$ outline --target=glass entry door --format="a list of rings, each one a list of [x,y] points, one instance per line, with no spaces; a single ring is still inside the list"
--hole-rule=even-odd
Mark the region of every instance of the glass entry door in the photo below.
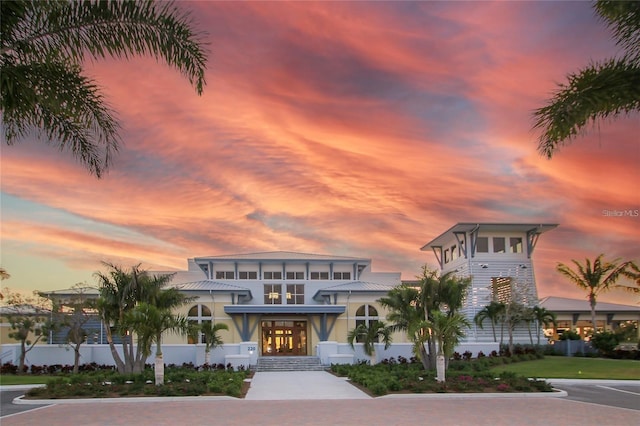
[[[307,340],[306,342],[307,325],[307,321],[281,320],[275,320],[271,321],[261,321],[262,333],[262,356],[303,356],[307,355]]]

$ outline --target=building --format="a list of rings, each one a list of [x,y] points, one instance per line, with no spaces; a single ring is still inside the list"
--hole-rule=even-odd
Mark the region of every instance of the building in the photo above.
[[[461,276],[470,276],[472,280],[470,292],[464,304],[462,312],[473,325],[467,333],[466,344],[494,341],[493,334],[488,319],[482,328],[474,324],[473,320],[476,314],[492,301],[506,303],[515,302],[531,308],[539,304],[532,257],[540,235],[557,227],[557,224],[472,223],[458,223],[423,246],[421,250],[433,250],[442,274],[452,272]],[[518,343],[530,343],[529,332],[525,324],[519,324],[514,331],[514,341]]]
[[[212,362],[246,366],[256,364],[259,357],[298,356],[318,356],[323,364],[348,363],[367,358],[358,346],[355,351],[347,344],[347,334],[359,324],[386,319],[387,311],[376,301],[402,282],[400,272],[373,272],[371,259],[365,258],[277,251],[258,253],[188,258],[186,270],[175,272],[171,284],[195,299],[178,312],[194,323],[212,322],[227,324],[228,330],[219,331],[224,345],[211,353]],[[475,315],[493,300],[503,302],[514,301],[531,307],[538,304],[532,256],[540,235],[555,228],[554,224],[458,223],[423,246],[421,250],[433,250],[442,273],[454,272],[460,276],[472,278],[472,285],[462,311],[473,325],[457,351],[461,353],[465,351],[489,353],[498,347],[490,327],[479,328],[472,322]],[[167,364],[189,362],[199,366],[205,361],[202,335],[192,339],[168,334],[163,337],[164,360]],[[87,352],[86,358],[109,364],[110,354],[104,344],[104,331],[97,326],[95,332],[82,350]],[[385,350],[382,343],[376,351],[378,359],[402,356],[412,357],[412,345],[401,331],[393,334],[393,346]],[[514,334],[515,343],[530,343],[527,325],[519,325]],[[65,298],[68,291],[50,292],[49,297]]]
[[[320,355],[318,347],[328,342],[345,343],[348,331],[360,323],[384,319],[385,314],[375,301],[401,282],[399,273],[372,272],[371,259],[278,251],[262,253],[201,257],[188,260],[188,271],[177,273],[171,284],[196,299],[183,313],[193,322],[212,321],[226,323],[230,330],[221,332],[222,341],[231,344],[247,344],[252,356],[295,356]]]
[[[557,340],[564,330],[575,330],[583,339],[588,337],[591,333],[593,328],[591,317],[591,310],[589,301],[585,299],[574,299],[558,297],[546,297],[540,300],[540,306],[556,314],[556,325],[548,330],[544,333],[554,340]],[[596,307],[596,322],[598,330],[604,330],[611,331],[617,329],[621,324],[629,322],[637,324],[640,324],[640,306],[625,305],[603,302],[597,302]],[[640,341],[640,327],[637,335]]]

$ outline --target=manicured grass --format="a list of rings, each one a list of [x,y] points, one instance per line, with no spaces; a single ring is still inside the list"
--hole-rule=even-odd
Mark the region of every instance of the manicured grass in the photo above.
[[[599,379],[640,380],[640,361],[634,360],[623,360],[596,358],[568,357],[553,356],[547,356],[542,360],[528,361],[492,367],[492,371],[497,372],[506,371],[511,372],[528,377],[545,378],[590,379]]]
[[[47,381],[54,376],[44,375],[33,375],[29,374],[20,376],[11,374],[2,374],[0,377],[0,385],[14,385],[37,384],[46,384]]]

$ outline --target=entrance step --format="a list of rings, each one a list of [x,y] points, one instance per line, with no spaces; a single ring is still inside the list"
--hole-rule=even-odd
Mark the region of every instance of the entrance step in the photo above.
[[[258,372],[273,371],[324,371],[325,367],[321,363],[319,357],[309,356],[294,356],[290,357],[282,356],[278,356],[274,357],[259,357],[257,361],[256,370]]]

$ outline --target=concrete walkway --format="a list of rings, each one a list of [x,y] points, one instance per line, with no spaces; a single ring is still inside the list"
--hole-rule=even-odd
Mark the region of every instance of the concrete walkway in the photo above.
[[[329,373],[321,371],[313,371],[307,372],[296,371],[292,372],[258,372],[254,374],[249,391],[246,396],[245,400],[296,400],[319,399],[369,399],[372,398],[356,387],[347,382],[346,378],[337,377]]]

